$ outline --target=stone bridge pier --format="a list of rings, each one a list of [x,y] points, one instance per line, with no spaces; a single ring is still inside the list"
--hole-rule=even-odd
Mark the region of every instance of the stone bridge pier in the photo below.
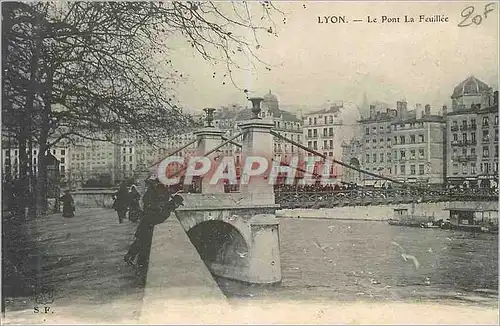
[[[280,246],[279,239],[279,222],[276,216],[276,209],[280,206],[275,204],[273,187],[269,184],[264,176],[251,176],[247,185],[241,185],[239,193],[224,193],[223,182],[212,186],[208,177],[202,179],[201,184],[202,193],[184,195],[184,206],[177,210],[178,219],[203,260],[212,273],[217,276],[249,283],[270,284],[281,282]],[[272,157],[272,136],[270,131],[274,124],[258,119],[253,119],[239,124],[243,131],[247,131],[242,142],[242,158],[250,156]],[[197,133],[199,154],[204,154],[221,144],[222,131],[210,125]]]

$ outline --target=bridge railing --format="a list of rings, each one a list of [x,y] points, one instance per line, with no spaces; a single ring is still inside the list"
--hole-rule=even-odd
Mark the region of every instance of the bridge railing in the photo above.
[[[456,191],[449,190],[443,191],[435,191],[431,190],[424,192],[412,189],[367,189],[323,191],[280,191],[278,188],[275,192],[276,203],[281,205],[282,208],[319,208],[324,207],[347,206],[381,205],[386,204],[416,203],[427,202],[462,201],[498,201],[498,189],[491,189],[478,190],[474,192]]]

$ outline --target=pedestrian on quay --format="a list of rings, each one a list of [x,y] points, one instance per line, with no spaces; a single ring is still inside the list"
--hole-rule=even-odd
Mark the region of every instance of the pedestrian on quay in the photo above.
[[[65,190],[64,194],[60,199],[63,205],[62,216],[65,217],[69,218],[74,217],[75,208],[74,201],[73,197],[71,195],[69,190]]]
[[[129,219],[131,222],[136,223],[140,217],[142,213],[142,211],[140,205],[140,201],[141,195],[137,189],[136,185],[132,185],[130,189],[129,196],[130,200]]]
[[[134,260],[137,259],[136,266],[142,268],[148,265],[153,234],[154,226],[163,222],[167,219],[174,210],[183,205],[183,199],[180,195],[176,194],[169,198],[165,198],[165,187],[157,180],[149,181],[148,188],[143,198],[144,209],[144,213],[143,217],[140,221],[135,233],[135,239],[124,257],[124,261],[130,265],[134,266]]]
[[[121,224],[126,217],[126,216],[129,206],[129,192],[127,188],[126,184],[122,183],[120,186],[119,190],[113,194],[114,199],[113,208],[117,211],[119,222]]]

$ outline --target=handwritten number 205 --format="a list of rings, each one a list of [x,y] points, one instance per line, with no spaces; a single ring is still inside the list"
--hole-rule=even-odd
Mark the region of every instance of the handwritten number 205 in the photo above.
[[[468,6],[462,10],[461,15],[464,19],[457,25],[460,27],[465,27],[469,26],[473,24],[478,25],[480,25],[483,19],[483,16],[479,14],[476,15],[471,18],[474,12],[475,8],[472,6]],[[488,13],[494,10],[494,8],[490,8],[496,4],[494,3],[490,3],[484,6],[484,19],[488,18]],[[469,19],[470,18],[470,22],[466,23]]]

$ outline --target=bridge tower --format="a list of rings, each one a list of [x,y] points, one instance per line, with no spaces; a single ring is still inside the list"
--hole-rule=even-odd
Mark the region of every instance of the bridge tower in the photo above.
[[[281,282],[281,272],[279,238],[279,223],[275,213],[279,205],[275,204],[273,185],[263,176],[250,176],[248,184],[240,186],[240,192],[225,193],[223,181],[215,185],[210,183],[211,175],[209,174],[201,180],[201,193],[183,194],[185,205],[177,210],[178,219],[207,266],[214,275],[247,283],[270,284]],[[243,132],[242,151],[242,158],[253,156],[265,157],[271,163],[273,138],[270,132],[274,124],[262,120],[257,117],[262,99],[252,99],[254,118],[239,124]],[[211,125],[213,109],[206,109],[208,125],[197,132],[199,154],[206,154],[222,144],[222,131]],[[222,158],[215,158],[211,153],[208,158],[213,162],[219,163]],[[248,175],[242,174],[241,179],[246,178]]]

